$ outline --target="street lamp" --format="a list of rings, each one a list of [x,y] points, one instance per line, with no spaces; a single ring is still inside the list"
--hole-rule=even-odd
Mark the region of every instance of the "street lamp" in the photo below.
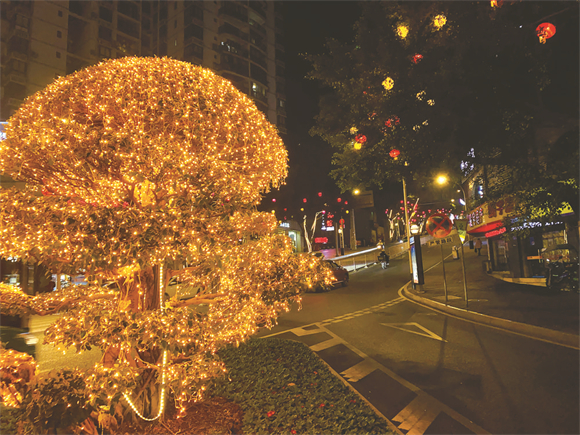
[[[464,249],[463,244],[464,246],[464,241],[460,235],[461,243],[461,251],[462,267],[464,290],[465,299],[466,305],[466,309],[468,306],[468,298],[466,278],[465,259]],[[464,200],[463,203],[465,214],[467,214],[467,198],[464,191],[463,186],[456,182],[453,183],[460,187],[463,197]],[[436,181],[439,185],[445,185],[449,180],[447,176],[441,174],[437,176]]]
[[[454,184],[458,186],[461,190],[460,190],[463,196],[463,202],[462,202],[464,209],[465,213],[467,213],[467,197],[464,190],[462,185],[454,181],[452,181]],[[443,174],[441,174],[436,177],[436,183],[442,186],[445,185],[450,181],[448,177]]]

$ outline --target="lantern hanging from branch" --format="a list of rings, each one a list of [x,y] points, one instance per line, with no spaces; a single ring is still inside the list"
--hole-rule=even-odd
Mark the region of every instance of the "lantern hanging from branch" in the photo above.
[[[441,14],[434,17],[433,22],[434,27],[438,30],[442,28],[446,23],[447,20],[445,16]]]
[[[432,99],[430,99],[426,102],[431,106],[433,106],[435,103],[436,102]]]
[[[388,77],[382,82],[382,84],[385,90],[391,90],[394,86],[394,81],[392,78]]]
[[[416,94],[416,98],[420,101],[422,101],[424,98],[426,94],[427,93],[423,90]]]
[[[423,58],[424,57],[420,54],[415,54],[413,57],[413,62],[416,64],[422,60]]]
[[[360,150],[362,148],[362,144],[358,142],[353,142],[354,146],[355,151],[356,150]]]
[[[362,144],[366,142],[367,141],[367,137],[365,135],[359,134],[355,137],[355,141],[358,143]]]
[[[490,3],[492,8],[501,8],[501,7],[503,4],[503,0],[491,0]]]
[[[539,43],[545,44],[547,39],[548,39],[554,36],[556,32],[556,26],[550,23],[541,23],[536,29],[536,33],[539,39]]]
[[[407,36],[409,32],[409,28],[405,24],[401,24],[397,26],[396,32],[398,36],[402,39],[405,39]]]
[[[398,160],[397,159],[400,154],[400,151],[396,149],[392,149],[389,153],[390,157],[394,159],[394,160]]]

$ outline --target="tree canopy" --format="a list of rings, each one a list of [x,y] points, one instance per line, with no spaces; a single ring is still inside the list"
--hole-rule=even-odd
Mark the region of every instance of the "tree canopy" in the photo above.
[[[312,134],[320,135],[337,149],[333,159],[336,168],[331,173],[343,191],[357,186],[380,187],[403,176],[432,182],[434,171],[443,170],[461,179],[461,167],[470,168],[473,164],[493,166],[511,174],[517,184],[503,185],[499,182],[488,197],[499,197],[507,193],[534,191],[544,186],[545,179],[563,179],[561,169],[545,164],[546,142],[538,139],[540,130],[549,127],[549,120],[559,119],[560,135],[578,126],[578,5],[565,2],[428,2],[427,2],[366,2],[356,26],[356,37],[350,45],[328,40],[325,54],[307,56],[313,67],[308,77],[322,82],[329,91],[320,99],[320,111]],[[544,21],[554,22],[558,32],[540,44],[536,29]],[[550,157],[560,160],[570,174],[575,173],[565,152]],[[559,195],[566,189],[557,189],[552,192],[553,204],[560,204],[570,197]],[[578,189],[577,170],[570,183],[565,185]],[[397,160],[388,154],[395,149],[401,152]],[[542,178],[533,176],[542,168]]]
[[[290,238],[274,232],[278,224],[271,214],[257,212],[255,206],[266,191],[283,183],[287,172],[287,152],[275,129],[247,96],[237,91],[231,83],[208,70],[168,58],[125,58],[107,61],[59,79],[28,99],[8,122],[7,139],[0,144],[0,171],[26,183],[25,190],[0,189],[0,254],[46,265],[52,273],[85,274],[89,285],[70,286],[58,292],[31,297],[7,285],[1,288],[2,313],[65,314],[46,331],[46,342],[79,350],[101,348],[104,357],[87,380],[91,401],[109,409],[123,397],[138,413],[153,415],[155,402],[162,413],[165,388],[178,403],[199,397],[208,379],[223,372],[214,354],[219,347],[243,341],[260,326],[268,326],[294,302],[300,302],[300,292],[330,275],[313,256],[293,254]],[[162,391],[156,402],[144,395],[136,406],[130,392],[136,389],[154,392],[156,383]],[[177,296],[167,300],[164,292],[170,280],[177,282]],[[195,291],[190,299],[179,299],[181,288]]]

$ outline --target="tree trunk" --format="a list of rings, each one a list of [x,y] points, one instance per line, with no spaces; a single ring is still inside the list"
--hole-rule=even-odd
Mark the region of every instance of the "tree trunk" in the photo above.
[[[155,266],[140,270],[131,277],[124,278],[118,281],[122,300],[131,301],[128,309],[134,312],[156,310],[160,308],[159,285],[159,267]],[[159,391],[155,383],[156,369],[144,369],[133,397],[137,397],[138,392],[143,390],[136,404],[144,416],[153,416],[157,414],[159,407]],[[145,361],[157,365],[163,352],[159,346],[141,351],[137,351],[140,358]],[[107,367],[112,367],[119,356],[119,349],[111,346],[103,356],[103,364]],[[143,367],[142,363],[137,362],[137,367]]]

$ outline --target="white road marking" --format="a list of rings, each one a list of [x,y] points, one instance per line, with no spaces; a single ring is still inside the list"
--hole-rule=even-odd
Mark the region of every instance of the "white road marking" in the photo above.
[[[310,349],[316,352],[327,349],[336,345],[341,344],[341,340],[336,337],[331,339],[309,346]]]
[[[393,422],[399,422],[398,429],[408,431],[406,435],[422,435],[439,414],[442,410],[435,399],[426,394],[420,394],[393,418]]]
[[[365,377],[374,371],[380,369],[380,365],[377,365],[374,360],[366,359],[348,369],[341,372],[341,375],[350,382],[356,382]]]
[[[415,322],[410,322],[408,323],[380,323],[381,325],[389,327],[411,333],[430,338],[444,342],[448,342],[446,340],[424,327]],[[422,333],[405,328],[405,326],[415,327],[425,332]]]

